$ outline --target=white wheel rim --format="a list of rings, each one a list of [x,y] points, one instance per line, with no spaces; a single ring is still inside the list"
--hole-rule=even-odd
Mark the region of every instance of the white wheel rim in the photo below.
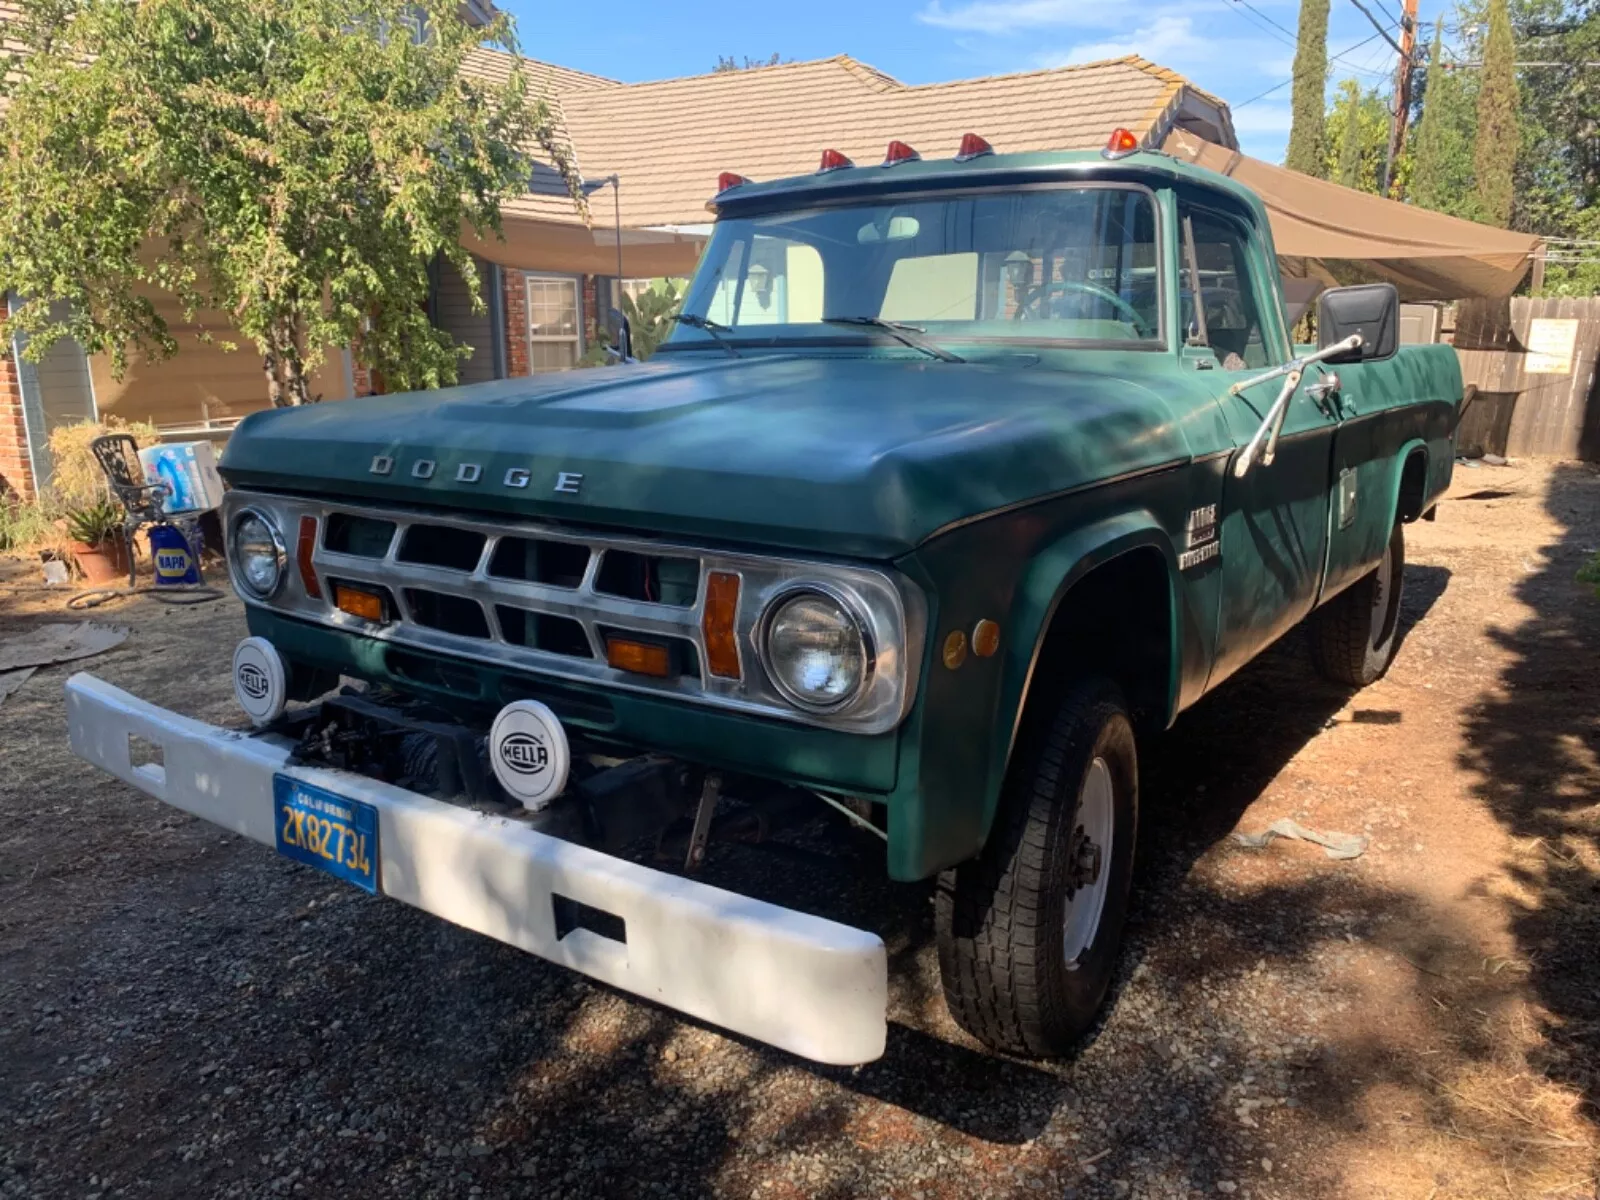
[[[1386,549],[1376,573],[1373,604],[1370,616],[1369,645],[1374,648],[1380,645],[1385,634],[1393,576],[1393,558],[1392,549]]]
[[[1069,840],[1069,853],[1077,854],[1078,862],[1069,864],[1069,871],[1088,873],[1089,860],[1093,860],[1092,878],[1082,880],[1066,902],[1063,945],[1067,970],[1077,970],[1080,958],[1094,941],[1102,915],[1111,875],[1115,813],[1115,786],[1111,770],[1105,759],[1096,757],[1089,766],[1080,789],[1074,833]]]

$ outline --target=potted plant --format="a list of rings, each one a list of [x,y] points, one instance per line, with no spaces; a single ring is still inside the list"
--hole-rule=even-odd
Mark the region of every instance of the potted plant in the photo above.
[[[123,517],[121,507],[109,499],[101,499],[92,504],[69,511],[65,518],[73,556],[86,581],[92,584],[111,583],[126,575],[128,570],[127,545],[122,537]]]

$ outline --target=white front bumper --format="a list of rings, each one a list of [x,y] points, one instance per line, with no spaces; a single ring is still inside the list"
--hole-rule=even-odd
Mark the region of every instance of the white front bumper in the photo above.
[[[857,1064],[881,1057],[886,1037],[887,965],[883,941],[871,933],[647,868],[531,830],[511,819],[485,815],[347,772],[288,765],[289,745],[284,739],[220,729],[152,705],[81,672],[66,681],[71,747],[77,755],[171,805],[270,846],[275,846],[274,773],[282,773],[373,805],[379,811],[379,888],[384,894],[615,986],[719,1026],[824,1063]],[[558,938],[553,899],[556,894],[614,915],[625,921],[625,944],[580,927]],[[129,736],[160,746],[162,764],[131,765]]]

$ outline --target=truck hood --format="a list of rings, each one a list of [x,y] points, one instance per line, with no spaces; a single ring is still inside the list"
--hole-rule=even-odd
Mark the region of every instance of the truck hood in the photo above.
[[[1046,367],[1033,354],[962,364],[898,357],[825,357],[766,354],[716,359],[662,356],[648,363],[259,412],[243,422],[231,437],[220,468],[230,486],[463,509],[618,528],[661,535],[883,559],[906,553],[946,525],[1024,501],[1186,457],[1185,439],[1158,395],[1137,383],[1095,369]],[[515,468],[528,472],[523,487],[507,485]],[[371,470],[380,457],[393,461],[387,475]]]

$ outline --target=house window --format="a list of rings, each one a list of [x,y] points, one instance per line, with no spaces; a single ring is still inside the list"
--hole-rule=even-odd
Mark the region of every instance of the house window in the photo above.
[[[411,6],[399,16],[400,24],[412,42],[419,45],[424,42],[427,28],[427,19],[425,10],[417,6]]]
[[[577,278],[571,277],[529,276],[527,280],[527,294],[529,361],[532,372],[537,373],[567,369],[575,366],[582,352],[580,303]]]

